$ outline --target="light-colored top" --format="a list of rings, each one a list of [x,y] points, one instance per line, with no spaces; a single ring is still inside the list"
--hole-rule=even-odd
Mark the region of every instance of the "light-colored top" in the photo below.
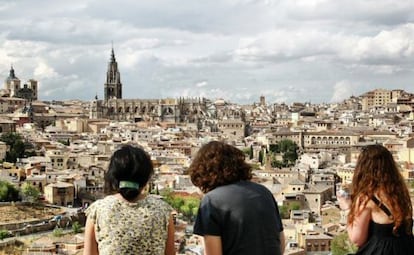
[[[154,196],[149,195],[142,199],[132,203],[118,198],[114,195],[112,195],[96,201],[85,211],[87,217],[93,221],[95,225],[95,234],[100,255],[125,254],[132,254],[153,255],[164,254],[167,237],[168,224],[172,207],[162,200]]]

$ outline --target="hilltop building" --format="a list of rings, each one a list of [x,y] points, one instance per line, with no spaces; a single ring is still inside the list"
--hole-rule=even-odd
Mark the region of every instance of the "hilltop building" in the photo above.
[[[365,93],[361,96],[362,98],[362,110],[367,110],[372,107],[379,106],[385,106],[390,103],[397,103],[398,97],[399,99],[402,95],[407,94],[402,90],[392,90],[380,89],[376,89]]]
[[[29,79],[21,88],[21,81],[15,74],[15,72],[12,65],[10,70],[9,75],[4,82],[4,87],[0,92],[2,97],[15,97],[25,99],[29,101],[33,101],[38,99],[38,82],[33,79]]]
[[[104,100],[98,100],[97,95],[91,103],[89,118],[94,119],[105,118],[120,121],[131,121],[135,122],[146,121],[184,123],[196,123],[209,115],[212,103],[208,100],[204,98],[183,98],[173,99],[169,98],[163,99],[122,99],[122,85],[118,65],[113,48],[112,48],[106,76],[106,81],[104,85]]]

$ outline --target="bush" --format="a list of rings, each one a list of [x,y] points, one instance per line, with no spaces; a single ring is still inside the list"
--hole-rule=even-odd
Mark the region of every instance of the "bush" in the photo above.
[[[53,231],[52,233],[54,237],[61,237],[63,234],[63,229],[58,227],[56,227]]]
[[[72,225],[72,229],[73,233],[81,233],[82,231],[82,227],[78,221],[75,221]]]
[[[342,233],[336,236],[335,236],[331,243],[331,250],[333,255],[345,255],[351,253],[353,253],[357,251],[357,247],[353,244],[350,241],[347,233]]]
[[[40,190],[31,184],[26,182],[22,185],[21,189],[22,195],[24,200],[26,200],[30,202],[36,202],[38,201],[40,197]]]
[[[17,201],[19,197],[19,192],[17,188],[11,183],[6,181],[1,181],[0,179],[0,201]]]
[[[171,190],[167,189],[166,189],[161,192],[161,194],[165,201],[169,204],[176,210],[190,220],[196,215],[197,215],[198,208],[200,201],[200,199],[196,197],[175,195]]]
[[[0,230],[0,240],[2,240],[6,238],[11,236],[9,232],[9,231],[2,229],[4,230]]]

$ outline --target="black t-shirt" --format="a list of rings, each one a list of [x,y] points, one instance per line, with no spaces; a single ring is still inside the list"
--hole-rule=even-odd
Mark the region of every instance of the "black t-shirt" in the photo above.
[[[241,181],[236,183],[218,187],[206,194],[202,199],[194,227],[194,233],[202,236],[207,235],[220,236],[222,241],[223,255],[276,255],[280,254],[280,232],[284,231],[276,201],[270,191],[262,185],[248,181]]]

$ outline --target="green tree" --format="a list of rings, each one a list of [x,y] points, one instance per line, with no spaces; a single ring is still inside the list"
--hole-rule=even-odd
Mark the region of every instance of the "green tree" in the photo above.
[[[185,217],[190,218],[192,215],[192,208],[190,208],[188,204],[184,204],[177,210],[180,211]]]
[[[10,182],[2,181],[0,179],[0,201],[7,201],[5,202],[13,201],[17,201],[19,198],[19,192],[17,188],[12,184]]]
[[[72,229],[73,233],[80,233],[82,232],[82,228],[81,224],[77,221],[75,221],[72,225]]]
[[[169,204],[176,210],[184,216],[189,219],[190,219],[197,214],[198,208],[200,201],[200,199],[193,197],[182,196],[176,195],[175,196],[171,189],[164,189],[161,193],[165,201]]]
[[[264,163],[264,155],[263,150],[260,150],[259,152],[259,156],[258,160],[261,164],[263,167]]]
[[[277,161],[275,157],[272,157],[271,166],[279,168],[294,165],[298,157],[297,153],[298,147],[294,141],[288,139],[284,139],[277,144],[271,144],[269,145],[269,149],[270,153],[274,154],[278,154],[280,153],[282,157],[282,161],[278,160]]]
[[[296,149],[290,151],[288,151],[283,154],[283,162],[284,160],[287,164],[288,165],[294,165],[298,157]]]
[[[333,255],[345,255],[349,253],[354,253],[357,251],[357,247],[353,244],[350,241],[346,232],[344,232],[334,237],[331,243],[331,250]]]
[[[278,160],[272,160],[271,165],[273,168],[279,168],[279,169],[283,167],[284,167],[284,165],[282,161]]]
[[[24,199],[30,202],[36,202],[39,200],[40,196],[40,191],[35,187],[29,183],[28,184],[27,182],[22,185],[21,190],[23,198]]]
[[[173,208],[178,209],[185,205],[185,200],[183,198],[179,197],[173,197],[172,202],[171,204]]]
[[[294,201],[295,202],[291,202],[289,205],[289,211],[294,210],[299,210],[301,207],[300,202]]]
[[[249,155],[250,149],[249,148],[245,148],[241,150],[243,151],[242,152],[247,156]]]
[[[270,144],[269,147],[269,151],[275,153],[280,153],[279,145],[277,144]]]
[[[291,150],[291,149],[296,147],[296,145],[292,140],[288,139],[284,139],[280,141],[278,145],[279,145],[280,151],[281,152],[285,152]]]
[[[290,218],[290,212],[293,210],[299,210],[301,209],[301,205],[300,202],[294,201],[292,203],[291,201],[288,205],[284,205],[277,207],[279,208],[279,212],[280,214],[283,219],[287,219]]]
[[[9,232],[7,230],[3,229],[1,230],[0,231],[0,240],[2,240],[6,238],[11,236]]]
[[[195,216],[197,215],[199,208],[198,204],[197,206],[192,208],[192,215]]]
[[[35,155],[33,145],[29,143],[24,142],[22,137],[18,133],[8,132],[10,133],[5,133],[1,135],[0,140],[6,143],[8,147],[8,151],[6,152],[6,156],[5,160],[8,162],[16,163],[18,157],[19,158],[23,158]]]
[[[171,205],[173,198],[173,193],[171,189],[167,188],[163,189],[160,193],[161,195],[167,203]]]
[[[282,218],[283,219],[287,219],[289,218],[288,207],[285,205],[281,205],[283,206],[278,206],[280,215]]]

